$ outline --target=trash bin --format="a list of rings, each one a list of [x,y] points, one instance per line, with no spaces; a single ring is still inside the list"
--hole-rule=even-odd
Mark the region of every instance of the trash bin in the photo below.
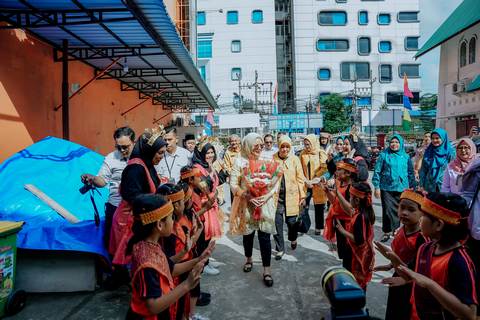
[[[25,291],[19,290],[14,290],[16,266],[16,258],[17,254],[16,246],[17,234],[21,229],[23,225],[23,222],[0,221],[0,318],[6,315],[14,314],[21,310],[24,307],[26,299],[26,295]]]

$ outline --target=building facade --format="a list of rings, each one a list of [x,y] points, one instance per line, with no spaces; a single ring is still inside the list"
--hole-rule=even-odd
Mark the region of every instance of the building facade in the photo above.
[[[295,45],[294,49],[295,57],[296,105],[298,110],[302,110],[311,98],[337,93],[345,96],[345,102],[350,103],[356,98],[357,106],[371,106],[375,109],[386,103],[390,108],[402,108],[403,86],[403,74],[407,75],[410,88],[414,95],[413,104],[419,103],[420,82],[419,63],[412,58],[418,48],[419,30],[419,0],[392,0],[376,1],[354,0],[294,0],[293,5]]]
[[[226,0],[198,0],[197,5],[197,67],[215,97],[221,110],[239,111],[241,104],[246,111],[257,111],[267,113],[271,111],[277,76],[275,33],[275,16],[274,1],[266,1],[244,0],[240,1]]]

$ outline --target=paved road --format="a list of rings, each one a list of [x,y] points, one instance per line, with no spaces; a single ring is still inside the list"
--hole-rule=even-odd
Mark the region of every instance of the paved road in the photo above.
[[[275,282],[272,288],[264,287],[262,280],[262,269],[257,240],[255,241],[254,266],[251,273],[245,274],[242,270],[244,259],[241,237],[228,235],[219,240],[213,258],[222,264],[219,268],[222,272],[216,276],[203,275],[202,288],[212,294],[212,303],[205,307],[196,308],[201,314],[213,320],[221,320],[225,319],[240,320],[280,319],[299,320],[320,319],[328,314],[329,304],[321,289],[321,275],[326,268],[342,264],[328,248],[326,242],[319,236],[313,235],[313,229],[309,233],[299,238],[297,249],[292,253],[287,240],[287,252],[281,261],[272,260],[273,277]],[[10,319],[123,319],[128,306],[129,294],[125,286],[116,291],[99,291],[92,293],[30,295],[26,308],[18,315]],[[367,291],[367,306],[372,316],[383,320],[385,310],[387,291],[386,287],[378,282],[389,273],[374,274],[374,278]],[[381,209],[379,201],[375,199],[374,207],[378,221],[375,226],[375,235],[377,239],[381,236]],[[377,265],[386,261],[376,254]],[[309,211],[313,220],[313,210]]]

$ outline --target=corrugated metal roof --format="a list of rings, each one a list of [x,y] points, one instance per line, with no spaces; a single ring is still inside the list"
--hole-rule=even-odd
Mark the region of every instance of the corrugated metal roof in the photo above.
[[[70,55],[85,62],[102,71],[117,57],[122,57],[105,78],[115,78],[130,86],[149,88],[138,90],[147,95],[153,96],[160,91],[165,92],[159,97],[155,98],[167,106],[178,108],[182,106],[189,108],[216,108],[216,103],[198,71],[189,53],[179,36],[162,0],[67,0],[0,0],[0,20],[6,21],[13,26],[26,29],[59,50],[61,49],[63,40],[68,40]],[[128,66],[129,72],[123,72],[124,65]],[[138,85],[139,82],[152,84]],[[162,87],[162,89],[151,89],[156,87]]]
[[[435,32],[416,54],[414,58],[417,58],[428,52],[466,29],[480,22],[480,0],[464,0],[444,22]]]

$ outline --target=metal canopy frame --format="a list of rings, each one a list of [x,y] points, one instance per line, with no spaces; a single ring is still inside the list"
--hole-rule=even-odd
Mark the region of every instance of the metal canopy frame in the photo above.
[[[216,103],[194,64],[169,17],[161,0],[139,0],[135,1],[115,0],[4,0],[0,2],[0,20],[9,23],[0,27],[0,29],[23,28],[53,47],[53,61],[63,61],[63,53],[62,40],[68,40],[68,61],[81,61],[93,67],[96,75],[103,73],[97,79],[116,79],[121,81],[121,91],[138,90],[140,99],[151,98],[154,105],[161,104],[165,110],[189,110],[189,112],[216,108]],[[101,72],[115,60],[117,67]]]

